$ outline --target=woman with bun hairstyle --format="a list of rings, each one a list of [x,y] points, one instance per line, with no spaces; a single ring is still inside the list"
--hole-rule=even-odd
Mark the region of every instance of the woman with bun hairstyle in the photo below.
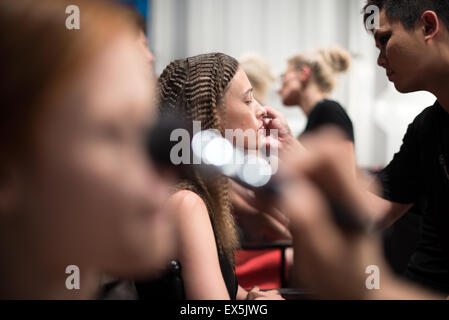
[[[287,69],[282,77],[282,86],[279,93],[285,106],[299,106],[304,112],[308,119],[308,122],[304,132],[310,132],[324,125],[334,125],[340,128],[347,136],[348,140],[354,143],[354,135],[352,122],[343,108],[338,102],[327,99],[334,89],[336,82],[337,74],[347,71],[350,65],[351,58],[349,53],[340,47],[336,46],[328,48],[315,50],[309,53],[301,54],[291,57],[288,61]]]

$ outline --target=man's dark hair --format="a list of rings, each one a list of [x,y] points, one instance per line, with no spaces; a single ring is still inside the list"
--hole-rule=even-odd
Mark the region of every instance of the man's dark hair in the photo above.
[[[378,7],[380,12],[383,8],[387,17],[390,21],[400,21],[406,29],[410,30],[414,28],[418,20],[425,11],[429,10],[434,11],[447,27],[449,27],[449,0],[368,0],[363,10],[365,23],[370,16],[371,15],[364,10],[369,6],[373,5]]]

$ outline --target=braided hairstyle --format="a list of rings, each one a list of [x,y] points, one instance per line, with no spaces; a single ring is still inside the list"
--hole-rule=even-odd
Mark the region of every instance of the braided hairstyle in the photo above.
[[[160,110],[162,115],[169,113],[181,114],[189,121],[200,121],[202,130],[214,129],[219,130],[223,135],[224,129],[220,115],[224,115],[224,96],[232,79],[237,71],[239,64],[237,60],[227,55],[220,53],[210,53],[173,61],[165,69],[159,79]],[[231,264],[234,264],[234,251],[238,245],[238,239],[234,221],[231,211],[231,205],[229,195],[229,180],[222,176],[203,176],[195,168],[190,178],[177,184],[176,189],[192,191],[199,195],[206,204],[214,231],[219,252],[225,256]]]

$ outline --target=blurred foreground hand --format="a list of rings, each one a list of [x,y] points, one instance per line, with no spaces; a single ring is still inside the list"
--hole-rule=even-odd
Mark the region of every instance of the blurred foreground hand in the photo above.
[[[283,155],[283,164],[289,173],[289,184],[283,191],[279,204],[282,211],[288,214],[290,223],[289,227],[293,237],[295,262],[294,271],[295,275],[302,285],[319,297],[335,299],[429,299],[438,297],[412,286],[394,276],[384,259],[379,239],[375,233],[362,232],[350,234],[341,230],[334,222],[326,195],[342,203],[353,211],[362,214],[369,214],[370,207],[358,198],[359,192],[357,188],[353,155],[345,153],[346,145],[339,132],[332,129],[323,131],[308,138],[304,144],[308,153],[291,150]],[[366,273],[368,266],[376,266],[379,271],[379,289],[369,289],[370,273]]]

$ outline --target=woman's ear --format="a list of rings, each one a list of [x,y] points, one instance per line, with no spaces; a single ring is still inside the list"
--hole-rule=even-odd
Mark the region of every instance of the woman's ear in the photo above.
[[[422,28],[425,39],[425,41],[433,39],[438,33],[439,31],[440,26],[439,21],[437,14],[433,11],[428,10],[423,13],[421,17]]]
[[[311,71],[310,67],[308,66],[303,66],[301,67],[300,76],[300,80],[302,83],[306,83],[310,79]]]

